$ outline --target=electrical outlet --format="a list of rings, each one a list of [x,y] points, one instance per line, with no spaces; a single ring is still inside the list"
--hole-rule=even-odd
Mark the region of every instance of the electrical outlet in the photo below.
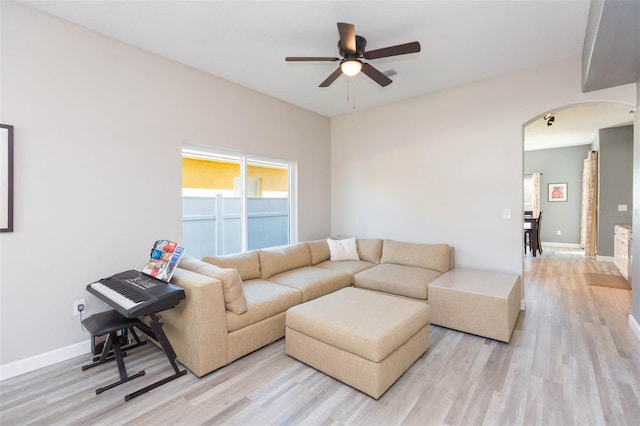
[[[561,230],[557,230],[557,235],[560,236],[561,234]]]
[[[73,315],[76,316],[80,315],[80,314],[86,310],[86,304],[85,299],[81,299],[73,302]]]

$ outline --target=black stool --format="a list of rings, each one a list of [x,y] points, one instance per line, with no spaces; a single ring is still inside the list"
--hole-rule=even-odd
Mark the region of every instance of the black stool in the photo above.
[[[100,356],[93,359],[93,363],[82,366],[82,371],[115,359],[119,370],[120,380],[106,386],[96,389],[96,394],[99,394],[107,390],[145,374],[144,369],[132,376],[128,376],[126,370],[123,357],[127,355],[125,351],[146,344],[146,341],[141,341],[133,328],[135,327],[141,328],[145,326],[138,318],[126,318],[113,310],[92,315],[82,321],[83,326],[91,335],[92,340],[99,336],[108,335]],[[120,330],[128,330],[134,338],[136,343],[125,346],[121,346],[120,337],[117,333]]]

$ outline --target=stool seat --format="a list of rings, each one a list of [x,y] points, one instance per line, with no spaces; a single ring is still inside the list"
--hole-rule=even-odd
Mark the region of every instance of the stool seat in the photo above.
[[[112,310],[93,315],[83,320],[82,323],[86,330],[93,336],[99,336],[123,329],[126,329],[142,323],[138,318],[127,318],[121,315],[114,310]]]

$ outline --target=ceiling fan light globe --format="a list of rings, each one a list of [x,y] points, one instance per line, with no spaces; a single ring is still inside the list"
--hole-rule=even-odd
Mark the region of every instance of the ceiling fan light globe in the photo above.
[[[339,65],[343,73],[348,76],[354,76],[358,74],[361,70],[363,65],[361,61],[357,60],[345,60]]]

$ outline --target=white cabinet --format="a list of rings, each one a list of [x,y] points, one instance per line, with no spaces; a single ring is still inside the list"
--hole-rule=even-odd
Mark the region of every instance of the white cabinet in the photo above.
[[[629,240],[631,235],[631,231],[628,227],[621,225],[615,225],[614,246],[614,263],[622,275],[628,280],[629,276]]]

